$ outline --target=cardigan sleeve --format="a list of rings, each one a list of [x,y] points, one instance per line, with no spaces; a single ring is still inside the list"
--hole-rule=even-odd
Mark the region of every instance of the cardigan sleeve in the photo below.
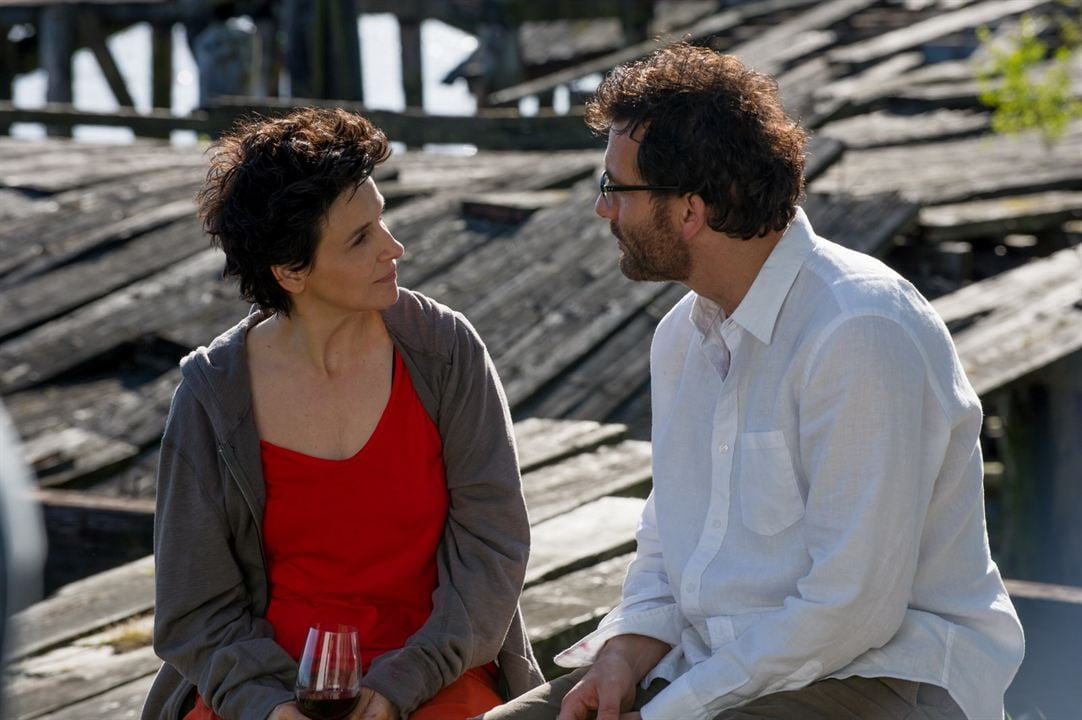
[[[454,312],[453,347],[439,379],[436,422],[442,441],[450,503],[449,512],[437,559],[439,578],[432,615],[401,649],[376,658],[363,682],[395,703],[405,716],[468,669],[495,660],[509,629],[522,588],[529,551],[529,523],[521,487],[512,425],[505,395],[490,356],[476,332],[464,317]]]

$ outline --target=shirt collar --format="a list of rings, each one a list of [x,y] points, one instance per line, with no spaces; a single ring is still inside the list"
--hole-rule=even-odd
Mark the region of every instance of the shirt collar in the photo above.
[[[803,209],[798,206],[794,219],[759,271],[750,289],[732,315],[732,320],[765,344],[770,344],[781,307],[814,244],[814,231]]]

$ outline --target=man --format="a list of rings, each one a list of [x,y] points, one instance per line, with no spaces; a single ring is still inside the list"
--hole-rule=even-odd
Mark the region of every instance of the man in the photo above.
[[[819,238],[796,203],[802,194],[805,134],[781,109],[774,81],[708,49],[678,44],[614,72],[604,81],[587,109],[587,122],[609,137],[596,212],[609,222],[621,252],[620,267],[631,280],[678,280],[691,290],[656,328],[651,357],[654,486],[637,533],[638,551],[625,580],[622,600],[593,633],[556,658],[561,666],[582,668],[483,716],[488,720],[518,718],[683,720],[753,718],[1002,718],[1004,693],[1023,656],[1022,630],[988,548],[983,509],[980,407],[941,320],[910,284],[878,261]]]

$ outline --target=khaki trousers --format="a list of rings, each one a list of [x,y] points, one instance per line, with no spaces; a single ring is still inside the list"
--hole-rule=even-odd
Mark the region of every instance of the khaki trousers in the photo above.
[[[855,676],[844,679],[824,679],[797,690],[782,692],[761,697],[739,707],[723,711],[713,720],[966,720],[964,714],[944,689],[934,685],[891,678],[867,678]],[[480,716],[481,720],[556,720],[562,699],[586,672],[585,667],[556,679]],[[646,689],[639,689],[632,709],[639,709],[668,685],[665,680],[656,680]]]

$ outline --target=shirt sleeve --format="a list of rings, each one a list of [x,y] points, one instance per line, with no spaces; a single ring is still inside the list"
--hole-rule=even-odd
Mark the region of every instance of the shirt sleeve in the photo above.
[[[465,318],[455,313],[456,337],[453,354],[441,384],[437,425],[440,432],[450,500],[448,517],[436,560],[439,576],[430,619],[399,649],[376,658],[363,682],[395,703],[405,716],[468,669],[496,659],[516,612],[524,580],[530,541],[529,521],[522,492],[511,419],[502,386],[484,344]]]
[[[232,548],[233,538],[226,517],[218,477],[219,462],[216,446],[201,406],[182,384],[174,397],[161,448],[155,516],[155,571],[156,603],[154,623],[154,651],[196,687],[206,703],[220,716],[245,720],[264,720],[274,706],[292,699],[297,664],[274,640],[271,624],[253,613],[252,600]]]
[[[855,657],[892,639],[903,621],[916,570],[921,533],[934,477],[921,476],[921,467],[944,457],[951,428],[930,380],[924,355],[907,330],[895,321],[877,316],[852,316],[837,322],[811,354],[799,398],[799,471],[808,482],[804,533],[812,566],[780,609],[768,613],[734,640],[715,649],[712,656],[677,679],[643,708],[643,720],[708,720],[724,709],[770,693],[799,688],[850,663]]]
[[[582,667],[593,663],[602,646],[613,637],[626,634],[636,634],[651,637],[675,646],[679,644],[681,635],[688,624],[674,598],[663,561],[660,540],[658,535],[654,495],[650,492],[636,533],[637,553],[629,566],[623,589],[622,600],[600,623],[595,631],[555,657],[555,663],[563,667]]]

